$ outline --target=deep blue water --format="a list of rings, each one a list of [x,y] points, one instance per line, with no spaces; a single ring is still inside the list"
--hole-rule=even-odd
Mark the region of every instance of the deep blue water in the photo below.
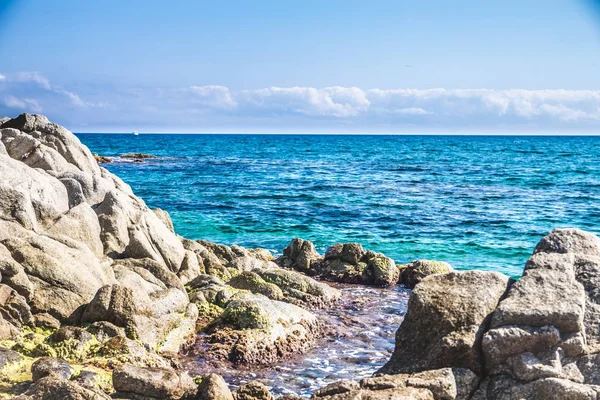
[[[140,164],[118,162],[103,166],[122,177],[149,206],[168,209],[179,234],[191,238],[200,238],[221,243],[265,247],[280,253],[292,237],[311,239],[321,252],[335,242],[358,241],[368,248],[385,253],[400,263],[419,258],[446,260],[459,269],[487,269],[518,276],[538,240],[552,228],[576,226],[598,233],[600,218],[600,137],[356,136],[270,135],[149,135],[79,134],[80,139],[95,153],[111,157],[130,152],[150,153],[160,157]]]

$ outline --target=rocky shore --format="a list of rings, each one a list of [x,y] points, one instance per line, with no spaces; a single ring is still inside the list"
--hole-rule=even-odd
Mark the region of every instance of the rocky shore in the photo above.
[[[266,386],[255,380],[232,391],[216,373],[191,377],[181,363],[181,354],[199,339],[209,362],[225,361],[244,366],[271,365],[310,349],[318,338],[329,333],[313,311],[334,305],[342,293],[325,282],[330,281],[385,287],[401,284],[414,288],[405,317],[396,334],[396,348],[390,360],[372,378],[334,383],[313,393],[314,399],[599,399],[600,309],[600,238],[578,229],[557,229],[541,240],[517,282],[495,272],[474,271],[458,272],[442,261],[418,260],[400,266],[384,255],[365,249],[358,243],[334,244],[322,256],[309,241],[294,238],[278,259],[267,251],[186,239],[176,234],[167,211],[149,209],[122,180],[99,166],[96,158],[71,132],[39,115],[0,118],[0,396],[19,399],[224,399],[248,400],[273,399]]]

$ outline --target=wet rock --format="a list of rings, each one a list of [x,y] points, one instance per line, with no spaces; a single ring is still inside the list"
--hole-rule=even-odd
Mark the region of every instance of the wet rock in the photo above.
[[[97,154],[93,154],[93,157],[95,161],[99,164],[106,163],[110,163],[113,161],[110,157],[102,156]]]
[[[17,352],[0,346],[0,380],[11,380],[15,374],[26,372],[24,371],[20,370],[22,366],[23,356]]]
[[[344,245],[341,243],[336,243],[328,248],[324,256],[325,260],[330,260],[342,258],[341,257]]]
[[[401,283],[403,283],[410,288],[412,288],[427,276],[435,274],[444,274],[453,271],[453,268],[447,263],[442,261],[424,260],[415,260],[410,263],[402,270]]]
[[[64,379],[70,379],[74,375],[75,371],[68,362],[60,359],[49,357],[42,357],[34,362],[31,367],[32,379],[35,382],[42,378],[49,376],[52,376]]]
[[[311,275],[316,275],[319,271],[312,265],[319,262],[322,258],[316,251],[312,242],[298,238],[294,238],[290,243],[283,251],[283,256],[277,260],[277,263],[283,266],[293,268]]]
[[[101,373],[88,370],[82,370],[76,377],[72,378],[72,381],[85,388],[87,388],[97,392],[101,391],[108,392],[113,392],[112,377],[108,372],[103,372]]]
[[[425,279],[415,287],[408,304],[408,311],[396,335],[396,347],[391,359],[378,373],[387,374],[414,372],[447,367],[468,368],[477,373],[481,373],[483,369],[482,363],[481,342],[494,309],[507,290],[509,279],[500,273],[477,271],[468,272],[452,272],[447,274],[433,275]]]
[[[365,250],[359,243],[334,244],[326,251],[324,258],[316,252],[312,243],[301,239],[293,239],[289,245],[284,250],[284,255],[275,261],[280,265],[287,268],[292,268],[310,275],[317,275],[327,280],[339,282],[383,286],[391,286],[397,283],[399,275],[399,270],[391,259],[380,253]]]
[[[247,384],[242,386],[232,394],[235,400],[276,400],[270,393],[265,385],[260,382],[256,381],[252,381]]]
[[[113,384],[116,391],[123,394],[132,394],[157,399],[178,399],[195,396],[197,392],[198,388],[192,379],[185,373],[181,374],[171,369],[163,368],[143,368],[127,365],[113,370]]]
[[[119,157],[123,158],[138,159],[149,159],[158,158],[155,156],[150,154],[142,153],[125,153],[127,154],[123,154]]]
[[[234,400],[233,396],[227,385],[221,376],[214,374],[209,374],[201,377],[201,381],[198,386],[198,400]]]
[[[360,383],[353,381],[345,380],[330,384],[323,388],[316,391],[315,393],[315,397],[322,397],[331,396],[360,390]]]

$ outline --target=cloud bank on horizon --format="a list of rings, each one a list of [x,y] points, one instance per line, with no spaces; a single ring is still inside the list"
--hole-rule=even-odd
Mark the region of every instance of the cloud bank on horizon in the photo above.
[[[13,116],[23,112],[41,113],[77,132],[123,132],[134,130],[153,132],[272,132],[399,133],[592,133],[600,134],[600,90],[450,89],[397,89],[345,87],[336,86],[320,88],[306,87],[270,87],[247,90],[238,90],[218,85],[193,85],[185,87],[134,87],[102,88],[92,86],[73,89],[53,84],[39,72],[0,73],[0,115]]]

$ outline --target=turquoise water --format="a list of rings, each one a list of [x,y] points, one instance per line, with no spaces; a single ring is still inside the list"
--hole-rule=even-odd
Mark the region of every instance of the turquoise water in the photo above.
[[[358,241],[366,247],[385,253],[400,263],[419,258],[443,259],[460,269],[480,269],[500,271],[513,276],[518,275],[538,240],[552,228],[575,226],[598,233],[600,218],[600,137],[369,136],[249,135],[140,135],[80,134],[80,139],[95,153],[111,157],[130,152],[150,153],[160,157],[140,164],[123,162],[105,164],[106,168],[120,176],[152,207],[164,208],[170,212],[177,232],[183,236],[251,247],[259,245],[280,253],[292,237],[310,238],[321,252],[335,242]]]

